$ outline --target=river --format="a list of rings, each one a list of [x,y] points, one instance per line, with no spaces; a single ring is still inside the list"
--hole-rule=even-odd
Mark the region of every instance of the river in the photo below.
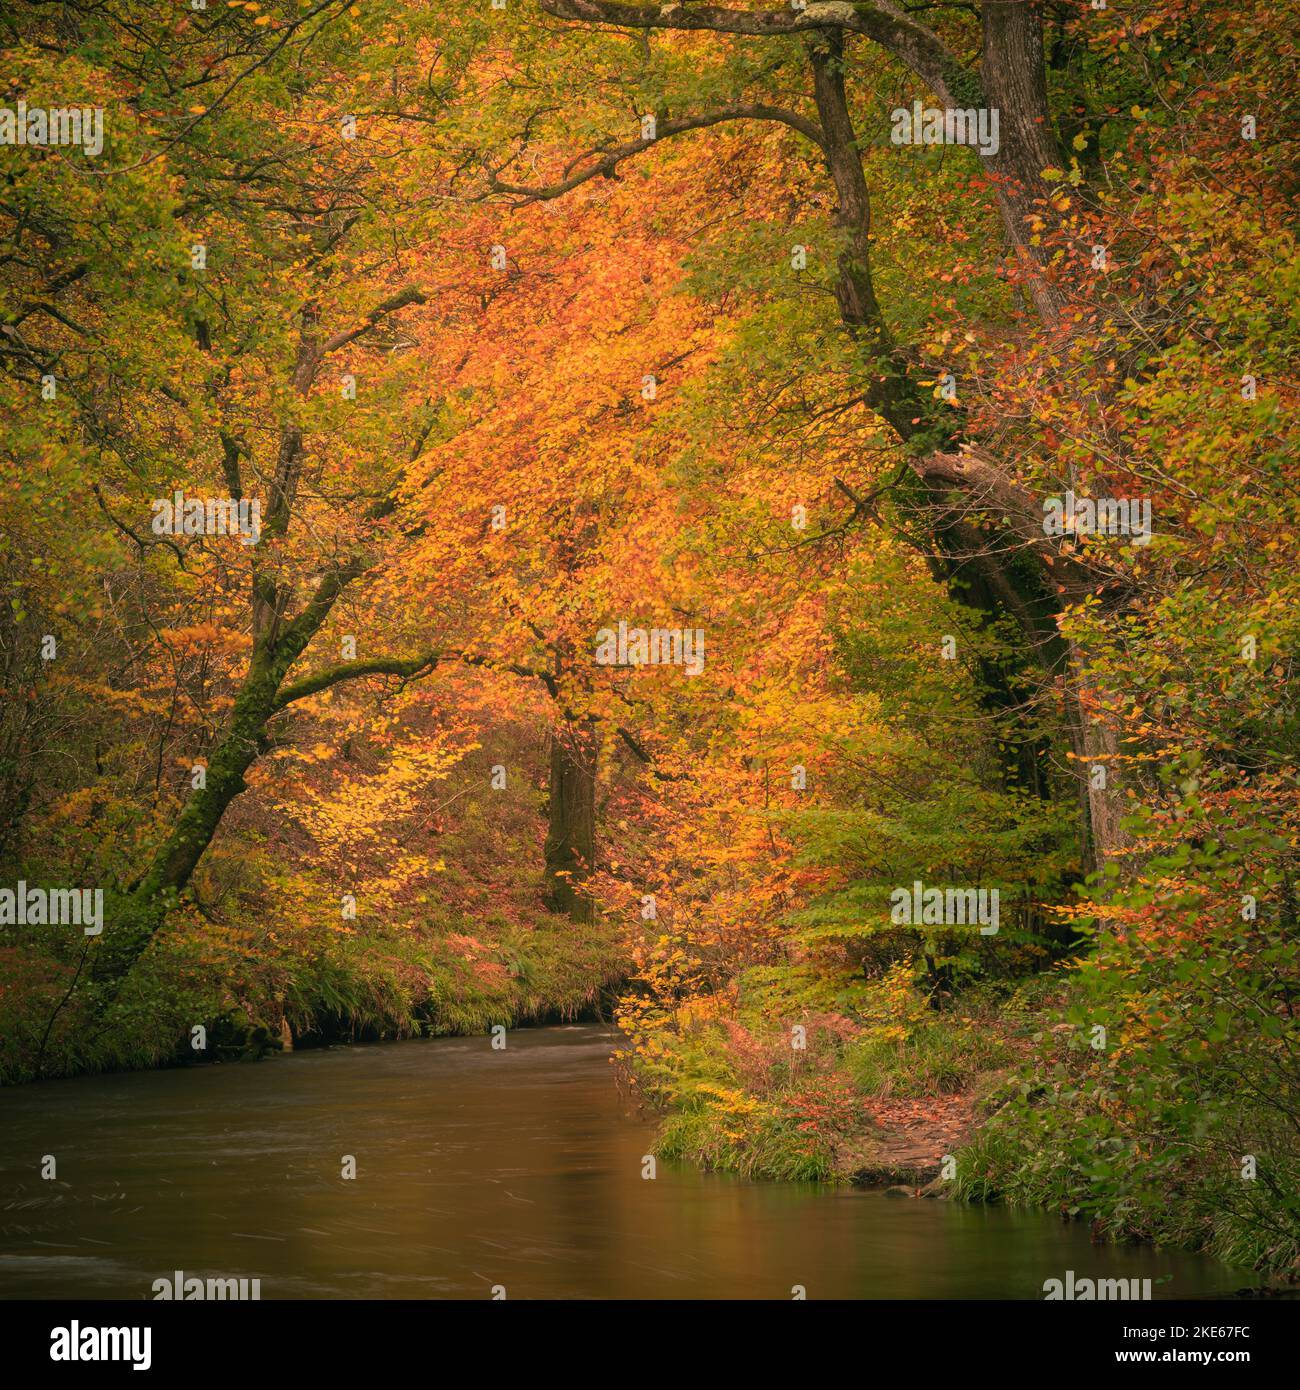
[[[516,1031],[501,1052],[481,1037],[309,1050],[263,1063],[79,1078],[0,1092],[0,1297],[150,1298],[153,1281],[173,1275],[260,1279],[261,1298],[491,1298],[495,1288],[510,1298],[791,1298],[797,1285],[811,1298],[1041,1298],[1044,1279],[1074,1276],[1151,1278],[1156,1298],[1226,1293],[1251,1281],[1249,1275],[1185,1253],[1093,1246],[1084,1227],[1046,1216],[806,1184],[751,1183],[660,1163],[652,1181],[641,1176],[654,1126],[630,1113],[609,1075],[610,1031],[591,1025]],[[46,1154],[58,1164],[54,1180],[40,1177]],[[341,1176],[348,1155],[355,1161],[355,1179]]]

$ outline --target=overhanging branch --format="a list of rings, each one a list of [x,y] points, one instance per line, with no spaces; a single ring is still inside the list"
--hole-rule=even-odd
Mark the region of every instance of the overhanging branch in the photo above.
[[[592,149],[577,160],[594,159],[594,163],[554,184],[539,186],[518,185],[500,179],[495,172],[489,174],[489,188],[494,192],[507,194],[520,198],[521,204],[558,199],[596,176],[613,178],[620,163],[676,135],[738,120],[764,120],[783,124],[797,131],[822,149],[823,134],[816,123],[794,111],[761,103],[732,104],[701,115],[668,119],[659,124],[654,138],[640,138],[606,149]]]
[[[446,658],[446,654],[435,650],[411,658],[383,657],[346,662],[302,678],[281,690],[272,707],[272,713],[279,713],[289,705],[345,681],[376,675],[396,675],[410,680],[429,671]]]
[[[875,41],[914,71],[946,105],[982,105],[980,81],[929,28],[910,18],[888,0],[877,0],[873,3],[848,3],[844,0],[812,0],[803,11],[788,8],[756,11],[711,5],[639,5],[610,0],[539,0],[540,8],[557,18],[641,30],[672,29],[771,37],[820,30],[835,30],[858,33]]]

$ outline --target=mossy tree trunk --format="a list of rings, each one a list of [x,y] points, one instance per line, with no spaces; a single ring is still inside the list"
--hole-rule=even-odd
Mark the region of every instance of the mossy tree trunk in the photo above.
[[[228,720],[206,762],[203,784],[192,791],[169,834],[156,849],[147,867],[121,900],[92,948],[89,974],[102,985],[120,981],[156,935],[178,895],[185,889],[233,800],[246,788],[245,775],[255,760],[270,747],[270,722],[294,702],[351,679],[382,674],[412,678],[434,668],[446,654],[430,651],[411,657],[382,657],[344,662],[291,682],[288,675],[326,622],[345,588],[369,569],[371,561],[361,550],[327,567],[295,614],[295,577],[282,575],[263,554],[290,529],[306,446],[301,426],[288,418],[281,430],[260,541],[254,549],[249,619],[253,638],[252,654]],[[310,304],[302,312],[292,388],[299,398],[309,395],[322,362],[387,316],[426,297],[416,288],[404,289],[373,308],[361,326],[323,337],[318,332],[319,312]],[[242,497],[239,445],[223,434],[223,469],[233,499]],[[392,508],[387,497],[369,509],[368,518],[377,521]]]

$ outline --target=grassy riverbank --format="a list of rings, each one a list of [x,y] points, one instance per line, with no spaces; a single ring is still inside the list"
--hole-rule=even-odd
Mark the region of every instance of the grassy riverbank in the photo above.
[[[295,937],[271,944],[262,933],[183,926],[170,934],[133,973],[116,1002],[97,1015],[95,993],[80,985],[49,1027],[51,1016],[71,984],[75,966],[9,949],[0,952],[0,1082],[11,1083],[47,1076],[163,1066],[184,1062],[255,1057],[280,1048],[290,1039],[302,1044],[485,1032],[492,1026],[575,1018],[595,1009],[623,975],[627,964],[614,934],[594,926],[579,938],[568,923],[539,912],[533,922],[487,920],[327,937],[313,948]],[[207,1048],[198,1051],[190,1044],[196,1024],[205,1027]]]
[[[1300,1254],[1282,1183],[1294,1174],[1295,1151],[1278,1107],[1235,1095],[1225,1070],[1244,1060],[1228,1039],[1196,1049],[1195,1066],[1164,1038],[1138,1038],[1103,1053],[1091,1045],[1085,962],[1080,958],[1026,978],[975,983],[932,1010],[900,964],[872,981],[847,967],[838,974],[808,964],[751,969],[739,976],[726,999],[694,1003],[670,1020],[635,1007],[629,1020],[641,1046],[627,1060],[640,1091],[667,1111],[656,1150],[662,1156],[748,1177],[902,1185],[918,1195],[1045,1209],[1089,1223],[1097,1239],[1149,1241],[1203,1252],[1263,1272],[1275,1286],[1294,1286]],[[1198,1126],[1175,1125],[1175,1112],[1190,1096],[1200,1115]],[[1150,1077],[1146,1093],[1120,1089],[1134,1070]],[[1260,1177],[1249,1178],[1242,1156],[1254,1153]]]
[[[925,1183],[939,1174],[944,1155],[954,1152],[975,1131],[984,1103],[1032,1048],[1032,1036],[1061,981],[1048,976],[969,989],[940,1013],[913,989],[908,968],[899,964],[874,981],[847,966],[837,973],[806,964],[752,969],[739,976],[728,1002],[696,1003],[680,1012],[672,1026],[643,1012],[632,1025],[643,1041],[632,1072],[649,1098],[670,1108],[660,1139],[661,1154],[747,1177]]]

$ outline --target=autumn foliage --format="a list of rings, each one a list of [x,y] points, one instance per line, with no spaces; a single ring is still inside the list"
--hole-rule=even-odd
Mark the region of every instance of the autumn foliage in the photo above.
[[[920,1187],[952,1153],[960,1195],[1050,1205],[1117,1235],[1179,1240],[1290,1277],[1300,1251],[1297,1037],[1297,589],[1294,35],[1279,6],[1214,1],[952,7],[820,6],[638,7],[600,0],[311,7],[281,0],[198,9],[16,5],[4,100],[104,108],[105,150],[1,145],[0,246],[0,884],[98,885],[109,903],[102,940],[5,923],[0,941],[4,1080],[187,1058],[190,1027],[206,1021],[231,1055],[326,1038],[459,1031],[598,1010],[618,1016],[622,1075],[664,1118],[663,1153],[763,1177],[884,1176]],[[914,105],[1002,107],[999,151],[896,142],[890,112]],[[998,894],[998,930],[891,914],[891,894],[919,882]],[[176,495],[257,501],[259,536],[158,530],[156,502]],[[1150,517],[1147,536],[1044,528],[1045,503],[1070,493]],[[663,633],[663,659],[599,653],[619,628]]]

